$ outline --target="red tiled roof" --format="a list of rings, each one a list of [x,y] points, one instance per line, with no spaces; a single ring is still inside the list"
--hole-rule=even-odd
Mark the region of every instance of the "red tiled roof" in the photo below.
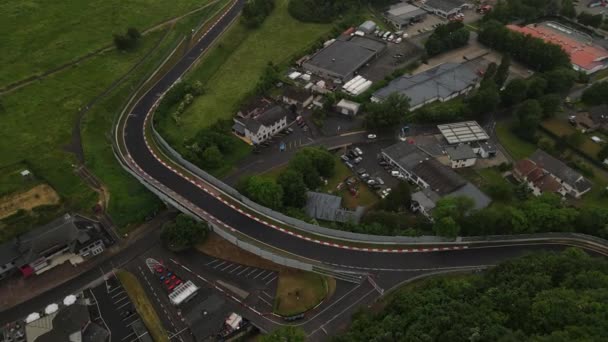
[[[534,182],[535,186],[539,188],[541,191],[545,193],[550,192],[552,193],[557,192],[561,188],[561,184],[552,176],[548,174]]]
[[[527,180],[532,182],[536,182],[541,179],[545,176],[545,173],[542,168],[539,168],[537,167],[526,176]]]
[[[523,27],[512,25],[506,25],[510,30],[542,39],[546,42],[552,43],[561,47],[570,57],[572,63],[584,69],[590,70],[602,63],[601,60],[608,58],[608,51],[602,48],[584,43],[570,37],[566,34],[562,34],[557,31],[551,29],[540,25],[535,26],[531,25]]]
[[[536,168],[536,164],[530,160],[528,159],[524,159],[517,161],[515,165],[515,171],[516,171],[524,177],[525,177],[532,171]]]

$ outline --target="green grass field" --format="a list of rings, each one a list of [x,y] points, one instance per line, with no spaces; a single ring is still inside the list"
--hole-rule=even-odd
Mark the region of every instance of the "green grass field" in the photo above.
[[[158,128],[168,141],[175,145],[192,136],[200,129],[214,123],[217,119],[230,119],[245,95],[251,92],[268,62],[281,63],[304,49],[330,30],[330,25],[300,23],[290,17],[287,11],[288,0],[277,0],[275,10],[256,31],[249,31],[241,24],[232,26],[188,78],[202,81],[206,86],[206,94],[199,97],[182,115],[179,127],[169,118],[160,122]]]
[[[328,184],[322,188],[323,192],[334,194],[343,198],[342,205],[346,208],[354,209],[358,206],[370,206],[379,201],[379,197],[366,185],[361,181],[357,186],[359,191],[357,197],[351,195],[347,188],[337,191],[336,188],[340,182],[344,181],[348,176],[354,176],[353,172],[337,158],[335,163],[336,171],[334,176],[328,180]]]
[[[302,313],[314,307],[334,291],[330,289],[327,278],[311,272],[296,271],[294,272],[285,272],[280,274],[277,287],[274,306],[274,312],[279,315],[287,317]]]
[[[112,33],[123,33],[129,27],[135,27],[142,31],[157,24],[205,5],[209,0],[196,1],[192,0],[174,0],[169,3],[161,0],[139,0],[131,1],[109,0],[69,1],[64,0],[54,1],[30,0],[26,1],[0,1],[0,11],[2,19],[0,23],[0,45],[2,49],[0,56],[0,65],[6,66],[0,69],[0,88],[12,83],[65,64],[104,46],[112,44]]]
[[[532,154],[536,149],[535,145],[525,141],[520,138],[513,133],[511,123],[501,122],[496,125],[496,133],[500,142],[505,149],[509,152],[513,158],[517,160],[521,159],[526,158]]]
[[[138,48],[134,52],[124,53],[112,50],[82,62],[76,67],[70,68],[3,96],[3,103],[6,108],[0,127],[0,135],[4,138],[0,148],[0,169],[25,161],[38,178],[49,183],[60,195],[65,202],[61,210],[88,211],[97,199],[97,194],[89,188],[74,174],[72,166],[75,160],[72,154],[65,152],[64,148],[70,141],[72,128],[78,109],[107,88],[113,82],[121,77],[150,51],[151,55],[119,87],[108,94],[89,111],[83,120],[82,135],[86,164],[110,191],[109,212],[119,226],[124,228],[127,224],[140,221],[148,214],[159,206],[160,202],[119,166],[112,153],[110,139],[112,121],[126,103],[138,84],[154,70],[190,29],[217,12],[228,0],[222,0],[215,5],[180,20],[164,39],[156,50],[152,50],[165,34],[165,30],[153,32],[143,37]]]

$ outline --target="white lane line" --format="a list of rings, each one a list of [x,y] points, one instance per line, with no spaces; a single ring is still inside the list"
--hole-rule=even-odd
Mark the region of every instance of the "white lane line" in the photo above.
[[[116,308],[117,310],[122,308],[131,303],[128,301],[126,302],[120,306]]]
[[[253,269],[252,271],[248,273],[245,277],[248,277],[252,274],[258,270],[259,269]]]
[[[215,269],[225,264],[227,262],[225,261],[221,262],[221,263],[214,266],[213,269]]]
[[[120,292],[115,294],[110,297],[113,298],[114,298],[121,294],[124,294],[125,292],[126,291],[122,291]]]
[[[132,333],[126,336],[121,339],[123,341],[127,339],[128,338],[133,337],[131,336],[136,335],[133,331]]]
[[[262,280],[264,280],[276,273],[272,272],[270,272],[270,273],[261,279]]]
[[[260,296],[258,296],[258,298],[267,304],[271,307],[273,307],[273,305],[265,299]]]
[[[268,285],[269,284],[277,278],[277,276],[274,277],[268,281],[267,280],[266,285]]]
[[[262,294],[266,295],[268,298],[272,300],[273,298],[273,297],[269,295],[269,294],[264,291],[262,291]]]
[[[266,270],[262,270],[261,272],[256,275],[253,279],[254,279],[258,278],[261,274],[268,272]]]
[[[244,266],[240,265],[239,266],[230,271],[229,274],[231,274],[237,270],[243,267]]]
[[[209,266],[210,266],[210,265],[220,261],[219,259],[216,259],[212,261],[204,265]]]
[[[222,269],[221,270],[222,272],[233,266],[235,266],[235,264],[229,264],[229,265],[225,267]]]
[[[128,298],[128,296],[124,296],[126,297],[123,297],[120,299],[114,302],[114,305],[116,305],[120,302],[123,301],[123,300]]]
[[[246,268],[242,270],[242,271],[237,274],[237,276],[241,275],[241,274],[249,269],[250,269],[250,267],[246,267]]]

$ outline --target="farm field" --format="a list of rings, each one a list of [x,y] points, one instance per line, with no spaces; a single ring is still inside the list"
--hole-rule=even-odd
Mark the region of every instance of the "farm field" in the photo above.
[[[72,170],[76,161],[74,155],[66,151],[66,146],[71,143],[72,130],[78,111],[128,72],[133,71],[121,84],[96,103],[83,119],[82,127],[82,137],[87,165],[110,192],[109,201],[109,212],[119,226],[124,227],[131,223],[143,220],[150,212],[159,207],[160,202],[143,188],[140,184],[121,168],[113,156],[109,137],[113,119],[120,111],[141,81],[147,77],[175,47],[185,34],[218,11],[228,0],[221,0],[205,9],[183,18],[172,26],[150,32],[142,37],[137,48],[130,52],[119,52],[113,49],[105,51],[69,68],[6,94],[1,97],[7,113],[0,128],[0,135],[4,138],[0,150],[0,169],[20,163],[26,164],[35,176],[55,189],[62,201],[62,206],[56,209],[56,215],[64,211],[89,211],[97,201],[98,195],[86,185]],[[173,6],[170,11],[159,11],[153,22],[160,20],[180,6]],[[14,186],[11,191],[26,190]],[[204,5],[199,2],[196,7]]]
[[[70,1],[63,0],[55,1],[29,0],[31,1],[0,1],[0,12],[2,16],[0,23],[0,31],[12,33],[0,35],[0,44],[3,52],[0,56],[0,65],[11,65],[0,70],[0,88],[20,80],[60,66],[105,46],[112,46],[112,35],[116,33],[124,33],[128,27],[134,27],[141,31],[204,6],[209,0],[198,1],[190,0],[174,0],[169,3],[161,0],[140,0],[132,1],[110,0]]]
[[[192,105],[180,116],[181,120],[179,125],[169,118],[161,119],[157,128],[169,142],[179,149],[182,141],[193,136],[200,129],[208,126],[220,119],[230,119],[240,102],[251,93],[269,61],[279,64],[302,51],[331,29],[331,25],[301,23],[291,18],[287,11],[288,0],[277,0],[275,9],[259,28],[250,32],[241,24],[233,25],[216,44],[199,65],[187,78],[201,81],[205,86],[206,93],[196,99]]]

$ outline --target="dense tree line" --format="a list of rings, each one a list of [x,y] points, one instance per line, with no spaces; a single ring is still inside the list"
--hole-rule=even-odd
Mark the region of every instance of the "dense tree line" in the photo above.
[[[562,9],[567,8],[566,12],[570,9],[574,10],[572,3],[568,4],[568,0],[502,0],[495,4],[495,5],[491,12],[485,15],[484,20],[496,20],[506,24],[510,22],[517,21],[531,22],[540,17],[545,16],[558,15]]]
[[[185,148],[184,157],[188,160],[198,165],[205,170],[213,171],[221,167],[225,162],[225,158],[236,151],[239,144],[243,143],[236,137],[231,134],[231,120],[220,120],[211,126],[200,130],[193,138],[186,140],[184,144]]]
[[[350,10],[360,5],[359,1],[355,0],[300,0],[296,1],[289,1],[288,7],[288,11],[291,16],[296,19],[303,22],[309,22],[328,23],[333,21]]]
[[[398,93],[393,93],[387,97],[384,101],[377,103],[369,103],[366,107],[366,111],[367,113],[364,120],[365,127],[369,129],[388,130],[393,130],[404,123],[409,110],[409,99],[406,97]]]
[[[504,53],[508,53],[515,59],[533,69],[542,72],[552,70],[561,67],[569,68],[571,64],[569,57],[565,51],[559,46],[554,44],[544,42],[543,40],[516,32],[510,30],[501,23],[497,21],[488,21],[482,25],[478,35],[478,39],[481,43]]]
[[[355,315],[352,323],[347,332],[335,338],[335,342],[348,341],[521,341],[603,341],[608,339],[608,307],[605,302],[608,297],[608,263],[605,259],[593,258],[578,249],[569,249],[560,253],[537,253],[506,262],[480,274],[466,276],[433,278],[409,286],[394,293],[379,312],[362,311]]]
[[[443,24],[437,27],[433,33],[426,42],[425,45],[426,52],[428,56],[432,56],[467,45],[469,39],[470,33],[461,22],[450,22],[447,24]]]
[[[272,12],[275,6],[274,0],[247,0],[244,7],[242,11],[242,20],[244,24],[248,27],[252,28],[256,28],[260,26],[264,21],[268,15]]]
[[[195,97],[202,95],[204,91],[202,83],[199,81],[189,82],[183,81],[175,84],[163,97],[155,111],[154,120],[157,122],[170,116],[179,126],[181,115],[192,103]]]
[[[166,247],[175,252],[180,252],[191,248],[205,239],[208,234],[209,229],[206,223],[200,222],[184,214],[179,214],[174,220],[163,225],[161,233],[161,240]]]
[[[135,48],[138,44],[139,40],[141,36],[140,32],[135,28],[131,27],[132,28],[128,28],[125,34],[113,34],[113,41],[117,49],[123,51],[131,50]]]
[[[595,83],[585,90],[582,95],[582,100],[585,104],[590,105],[595,105],[608,104],[608,82],[604,81],[605,82],[601,82]]]
[[[604,20],[603,21],[603,16],[604,15],[600,14],[593,15],[587,12],[581,12],[578,16],[577,18],[578,22],[584,25],[589,26],[596,28],[600,27],[602,24]]]
[[[286,169],[280,173],[276,181],[270,177],[258,176],[247,177],[240,181],[237,187],[243,194],[255,202],[275,210],[280,210],[288,208],[302,209],[306,202],[306,190],[314,191],[323,184],[323,178],[327,179],[333,176],[335,171],[335,156],[329,152],[321,148],[309,148],[300,149],[290,161]]]
[[[438,235],[450,237],[463,236],[497,235],[552,232],[578,232],[603,237],[608,237],[608,208],[596,207],[573,208],[563,203],[558,195],[550,194],[544,194],[538,197],[530,196],[529,192],[518,189],[503,189],[501,196],[513,198],[508,204],[495,205],[479,210],[474,210],[472,202],[467,197],[441,198],[433,212],[434,223],[433,228]]]

